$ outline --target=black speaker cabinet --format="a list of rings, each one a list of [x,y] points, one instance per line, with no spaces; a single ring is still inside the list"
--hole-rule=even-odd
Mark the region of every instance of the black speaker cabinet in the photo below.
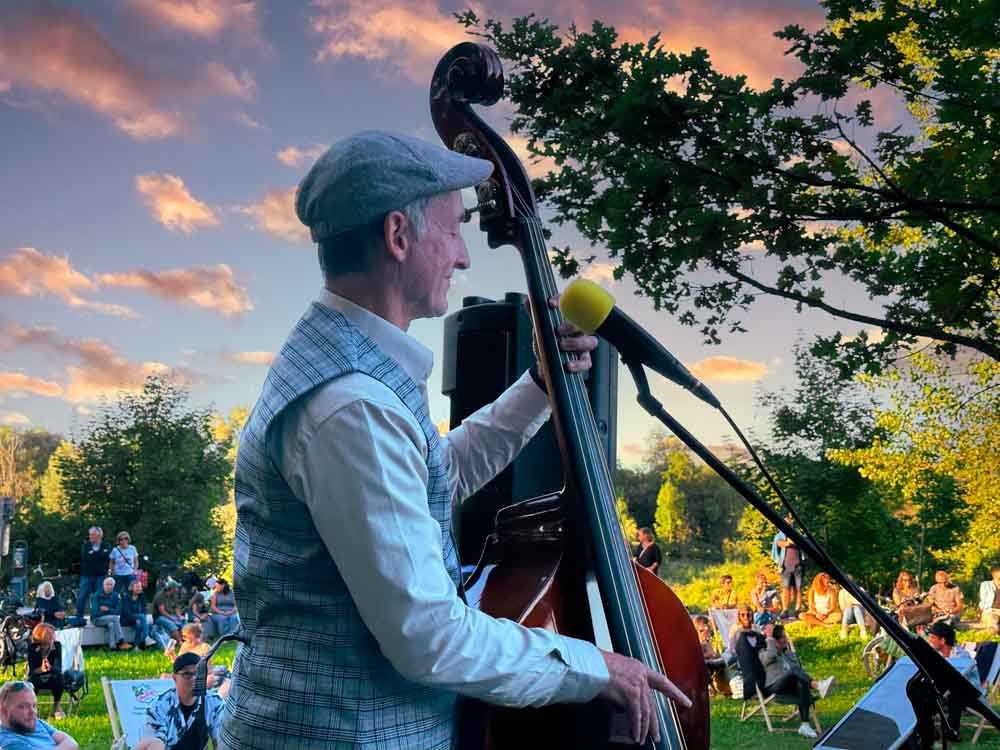
[[[450,398],[450,427],[455,428],[471,413],[491,402],[526,371],[534,361],[531,325],[523,294],[508,293],[501,302],[475,296],[464,298],[462,309],[445,318],[442,393]],[[561,489],[563,482],[560,458],[552,424],[548,421],[510,465],[491,482],[463,503],[456,520],[460,556],[463,564],[474,564],[478,559],[486,536],[492,531],[495,514],[501,507]],[[617,410],[617,352],[603,340],[592,355],[593,366],[587,378],[587,389],[610,468],[614,472]]]

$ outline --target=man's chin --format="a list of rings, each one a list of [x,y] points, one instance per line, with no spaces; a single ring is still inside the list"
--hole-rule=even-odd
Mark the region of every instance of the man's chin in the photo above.
[[[9,720],[9,728],[16,733],[24,735],[30,735],[36,730],[36,721],[32,720],[31,725],[29,726],[13,719]]]

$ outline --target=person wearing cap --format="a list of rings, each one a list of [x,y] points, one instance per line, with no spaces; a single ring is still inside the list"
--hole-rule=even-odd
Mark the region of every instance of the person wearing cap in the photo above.
[[[142,738],[133,750],[204,750],[210,737],[215,748],[220,748],[219,732],[224,701],[214,692],[208,692],[201,700],[205,700],[204,713],[200,702],[193,693],[197,666],[200,657],[195,652],[185,652],[173,661],[173,679],[175,687],[162,693],[148,709]]]
[[[31,682],[25,681],[9,681],[0,686],[0,747],[4,750],[34,750],[48,748],[55,750],[79,750],[79,744],[66,732],[58,730],[38,717],[37,698]]]
[[[408,136],[369,130],[335,144],[316,162],[298,187],[295,211],[318,245],[324,286],[277,354],[242,434],[236,469],[237,524],[234,551],[234,587],[245,643],[238,648],[221,734],[224,748],[445,750],[453,745],[458,694],[510,706],[538,706],[560,702],[587,702],[600,695],[628,708],[634,736],[646,735],[653,707],[651,689],[676,690],[668,680],[633,659],[599,651],[594,644],[492,618],[466,605],[461,596],[459,559],[451,529],[451,508],[505,468],[549,416],[548,401],[536,373],[528,372],[499,397],[442,438],[428,412],[427,385],[433,354],[407,333],[413,320],[445,315],[452,274],[471,265],[460,227],[466,215],[459,191],[487,179],[492,163],[461,155]],[[566,367],[577,372],[587,369],[597,341],[565,324],[559,331],[562,349],[578,354]]]
[[[915,732],[916,746],[922,750],[932,748],[935,740],[934,717],[938,714],[937,693],[920,673],[916,678],[907,683],[906,692],[913,706],[917,720]],[[977,672],[974,661],[967,650],[956,647],[956,630],[948,621],[940,620],[935,622],[928,628],[926,633],[928,642],[959,671],[967,676],[975,685]],[[951,697],[945,702],[949,727],[944,733],[949,741],[960,742],[960,722],[963,709],[962,704]]]

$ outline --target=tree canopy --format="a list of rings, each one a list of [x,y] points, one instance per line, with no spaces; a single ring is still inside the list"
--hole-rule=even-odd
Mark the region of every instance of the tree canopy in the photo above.
[[[827,24],[815,32],[791,25],[777,32],[804,67],[800,76],[756,91],[742,77],[720,74],[703,48],[680,54],[663,48],[657,35],[644,44],[621,43],[614,29],[597,21],[587,33],[571,27],[565,37],[548,21],[529,16],[507,25],[466,12],[459,20],[488,40],[508,62],[507,95],[516,108],[510,129],[527,137],[531,153],[554,160],[555,169],[535,182],[536,194],[554,210],[556,223],[572,223],[585,238],[617,260],[615,275],[632,274],[641,292],[685,324],[699,327],[707,342],[718,343],[723,335],[743,330],[742,316],[760,295],[782,298],[798,308],[817,308],[852,323],[852,331],[877,325],[884,333],[817,339],[814,350],[839,361],[841,375],[865,367],[872,372],[922,336],[948,352],[963,345],[1000,359],[998,312],[1000,291],[1000,132],[996,115],[1000,92],[1000,61],[990,3],[938,3],[927,0],[826,0]],[[877,88],[896,98],[900,115],[878,123],[865,89]],[[828,290],[847,281],[863,288],[869,304],[843,308]],[[564,274],[576,273],[582,260],[567,247],[555,251]]]

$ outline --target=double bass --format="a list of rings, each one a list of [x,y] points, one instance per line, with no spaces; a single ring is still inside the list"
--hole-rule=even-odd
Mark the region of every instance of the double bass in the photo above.
[[[494,535],[499,551],[483,585],[479,608],[491,615],[594,642],[601,648],[630,656],[667,675],[693,702],[686,710],[654,690],[655,712],[661,740],[644,744],[657,750],[706,750],[709,746],[708,676],[698,638],[685,607],[662,579],[635,564],[619,527],[612,479],[581,376],[565,371],[566,354],[559,350],[556,331],[561,317],[547,302],[558,293],[530,180],[512,149],[471,109],[473,104],[488,106],[500,100],[503,90],[503,69],[497,53],[485,45],[468,42],[453,47],[438,63],[431,83],[430,104],[434,126],[447,148],[493,162],[493,175],[476,188],[480,223],[491,249],[510,244],[518,250],[524,267],[539,364],[548,391],[563,468],[564,488],[555,494],[511,505],[498,513]],[[523,747],[608,748],[634,745],[615,729],[615,711],[597,701],[586,705],[564,705],[534,709],[509,709],[465,704],[458,730],[460,750],[510,750]]]

